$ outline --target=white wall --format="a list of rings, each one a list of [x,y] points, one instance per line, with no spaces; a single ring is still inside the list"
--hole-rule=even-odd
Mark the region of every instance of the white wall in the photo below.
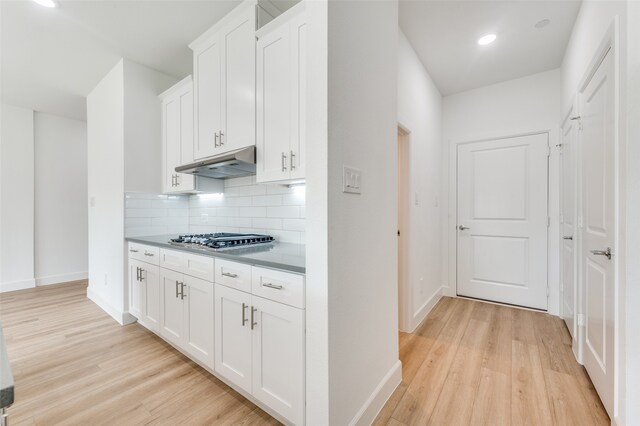
[[[37,285],[51,284],[87,278],[87,131],[85,122],[44,113],[36,112],[35,117],[35,276]]]
[[[560,70],[553,70],[445,97],[443,107],[443,154],[444,180],[442,190],[443,220],[442,251],[447,254],[443,260],[443,269],[448,288],[447,293],[455,295],[456,277],[456,209],[455,205],[456,151],[456,143],[544,131],[548,131],[550,135],[551,156],[549,163],[550,192],[549,197],[549,211],[551,218],[549,237],[548,271],[550,295],[548,309],[550,313],[557,314],[559,306],[559,154],[556,147],[561,113],[560,102]]]
[[[442,284],[441,263],[442,256],[441,243],[441,211],[440,204],[442,145],[442,97],[436,86],[403,33],[400,30],[398,52],[398,122],[410,133],[401,139],[404,146],[404,163],[406,180],[403,185],[405,202],[402,210],[404,230],[401,236],[404,270],[403,281],[409,293],[406,298],[410,301],[411,306],[405,306],[406,312],[399,325],[402,331],[412,331],[417,327],[440,297]]]
[[[398,359],[397,252],[396,244],[397,208],[397,95],[398,5],[396,1],[349,1],[328,3],[328,239],[329,327],[329,424],[344,425],[351,423],[369,424],[401,379],[400,363]],[[343,164],[362,170],[361,195],[343,193]]]
[[[0,291],[10,291],[35,286],[34,273],[34,127],[34,114],[32,110],[2,104],[0,116],[0,257]]]
[[[89,199],[88,220],[88,254],[89,282],[88,295],[114,317],[121,316],[125,310],[123,276],[124,272],[123,240],[124,228],[124,83],[123,62],[121,60],[97,85],[87,98],[88,162],[88,195]]]
[[[638,217],[636,207],[637,197],[632,184],[637,168],[637,159],[630,156],[636,153],[633,139],[629,138],[629,155],[624,155],[627,148],[627,106],[632,107],[633,100],[630,95],[627,105],[627,59],[632,60],[634,45],[627,46],[627,36],[630,41],[639,35],[631,27],[627,34],[627,8],[634,9],[633,1],[599,1],[587,0],[582,3],[562,64],[562,100],[564,110],[574,100],[600,46],[613,26],[617,22],[614,39],[616,59],[616,67],[619,95],[617,108],[619,112],[619,122],[617,142],[618,148],[618,157],[619,201],[616,207],[618,211],[617,260],[619,265],[616,301],[617,308],[616,317],[616,370],[614,408],[614,421],[619,425],[634,425],[640,421],[640,417],[626,416],[637,408],[637,399],[631,399],[638,386],[638,372],[633,376],[633,364],[637,364],[637,356],[629,358],[629,354],[634,354],[634,346],[627,347],[625,343],[627,330],[627,313],[625,303],[636,287],[638,282],[627,281],[626,262],[632,269],[637,262],[633,256],[638,241],[631,237],[627,240],[627,225],[632,233],[638,229],[634,227]],[[635,311],[635,306],[631,305],[628,310]],[[633,126],[632,121],[638,121],[631,118],[629,125]],[[627,57],[627,52],[632,52],[632,56]],[[633,133],[633,127],[628,128]],[[627,389],[632,390],[627,395]],[[634,330],[637,326],[628,329]]]

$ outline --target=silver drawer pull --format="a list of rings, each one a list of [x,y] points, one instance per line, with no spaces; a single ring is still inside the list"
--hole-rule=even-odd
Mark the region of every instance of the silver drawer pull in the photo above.
[[[139,250],[132,249],[128,250],[133,253],[137,253],[138,251]]]
[[[279,290],[283,289],[283,287],[282,285],[278,285],[270,283],[262,283],[262,286],[265,287],[266,287]]]
[[[236,274],[224,272],[222,272],[222,275],[227,277],[234,278],[238,278],[238,275]]]
[[[245,326],[246,322],[248,321],[246,317],[246,310],[249,306],[244,303],[242,303],[242,326]]]
[[[258,323],[254,321],[254,315],[257,310],[258,309],[252,306],[251,309],[251,326],[250,328],[252,331],[257,324]]]
[[[153,255],[155,254],[151,253],[145,251],[144,255],[147,256],[155,256]]]

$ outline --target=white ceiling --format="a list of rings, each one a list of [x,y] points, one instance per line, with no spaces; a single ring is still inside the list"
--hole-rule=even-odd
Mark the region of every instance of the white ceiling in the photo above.
[[[580,4],[580,0],[539,0],[533,1],[521,0],[499,1],[489,0],[457,1],[433,0],[427,1],[400,0],[399,24],[443,96],[556,68],[560,66]],[[477,40],[488,32],[499,35],[494,43],[484,46],[477,45]],[[544,19],[550,19],[550,24],[541,29],[534,28],[535,23]]]
[[[0,5],[0,39],[1,96],[2,102],[79,119],[86,119],[85,97],[122,56],[178,78],[191,74],[192,64],[191,50],[186,46],[231,10],[241,0],[191,1],[113,1],[57,0],[60,7],[53,9],[44,8],[29,0],[1,0]]]

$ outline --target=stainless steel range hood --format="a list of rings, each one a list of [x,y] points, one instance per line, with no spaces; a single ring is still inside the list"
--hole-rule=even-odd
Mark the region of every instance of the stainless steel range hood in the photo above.
[[[189,164],[180,166],[175,168],[175,172],[193,174],[197,176],[203,176],[220,179],[256,174],[256,146],[252,146],[234,151],[218,155]]]

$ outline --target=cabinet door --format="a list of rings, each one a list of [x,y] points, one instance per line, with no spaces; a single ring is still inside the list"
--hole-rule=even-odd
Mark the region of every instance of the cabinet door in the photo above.
[[[185,320],[184,338],[183,347],[191,356],[200,361],[213,370],[214,368],[214,283],[191,277],[185,275],[184,280],[183,297]]]
[[[292,65],[294,69],[292,71],[293,94],[292,119],[292,132],[290,152],[290,157],[291,179],[305,179],[306,147],[306,66],[307,27],[304,14],[296,16],[292,21],[290,29],[292,41]]]
[[[252,395],[260,401],[280,414],[294,424],[302,424],[304,417],[304,352],[305,338],[304,311],[259,297],[253,296],[252,301],[253,309],[258,309],[255,313],[255,324],[253,332],[253,368]]]
[[[252,375],[251,370],[252,359],[251,354],[251,295],[216,283],[215,288],[215,371],[247,392],[251,392]]]
[[[163,124],[164,172],[164,192],[175,192],[177,189],[177,175],[174,168],[180,165],[181,123],[180,103],[178,98],[169,98],[162,102],[163,114]]]
[[[193,162],[194,158],[194,143],[193,96],[193,90],[190,88],[181,94],[179,99],[180,105],[180,159],[179,164],[182,165]],[[177,181],[180,192],[191,191],[195,189],[195,176],[190,174],[178,173]]]
[[[264,182],[290,179],[290,158],[292,105],[293,97],[292,91],[291,38],[289,25],[284,25],[259,38],[257,45],[257,182]]]
[[[140,269],[143,262],[129,258],[129,277],[130,299],[130,313],[141,321],[144,310],[144,306],[143,304],[145,299],[144,294],[144,282],[140,278]]]
[[[219,133],[222,129],[222,51],[220,39],[216,39],[210,46],[200,52],[194,52],[194,87],[195,127],[196,131],[194,147],[194,159],[201,159],[215,154],[219,148]]]
[[[231,151],[256,144],[255,128],[256,110],[255,100],[256,76],[256,44],[255,35],[256,13],[255,8],[251,7],[223,29],[221,34],[224,52],[222,82],[223,92],[222,123],[223,134],[221,138],[221,152]]]
[[[183,301],[180,297],[180,284],[183,280],[183,275],[176,272],[161,268],[160,271],[160,280],[161,302],[160,316],[161,320],[160,331],[161,336],[175,345],[182,346],[184,331],[184,313],[183,309],[184,305]]]
[[[153,331],[158,331],[160,326],[160,278],[159,276],[160,268],[157,266],[147,264],[143,266],[142,278],[144,285],[144,291],[143,295],[144,299],[143,304],[142,319],[146,327]]]

